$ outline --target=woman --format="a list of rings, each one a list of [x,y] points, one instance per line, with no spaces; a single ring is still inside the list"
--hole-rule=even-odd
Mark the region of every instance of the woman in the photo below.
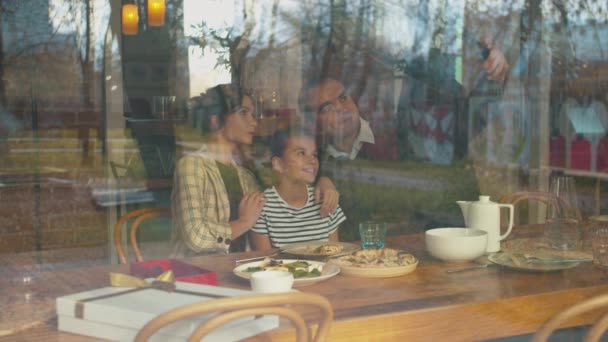
[[[196,152],[183,157],[176,166],[172,199],[173,224],[171,241],[173,258],[199,254],[224,253],[246,250],[246,234],[256,222],[266,201],[259,189],[253,173],[244,167],[248,162],[244,149],[252,143],[257,124],[254,107],[251,95],[243,93],[239,88],[226,84],[214,87],[208,90],[202,98],[207,108],[214,108],[209,115],[205,116],[204,129],[210,131],[209,141]],[[337,206],[338,195],[331,182],[323,181],[323,205],[332,210]]]
[[[171,240],[174,257],[179,257],[207,253],[225,253],[231,250],[244,250],[244,235],[256,221],[265,201],[263,194],[259,191],[253,174],[242,166],[245,161],[242,146],[251,144],[257,124],[252,100],[250,96],[242,93],[240,89],[230,85],[219,85],[208,90],[201,100],[214,110],[205,117],[204,129],[210,132],[209,140],[196,152],[189,154],[180,159],[175,170],[172,198],[173,227]]]

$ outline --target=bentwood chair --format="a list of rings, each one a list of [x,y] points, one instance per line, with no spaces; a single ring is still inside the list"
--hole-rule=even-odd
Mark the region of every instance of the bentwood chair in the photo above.
[[[561,210],[561,208],[568,208],[571,204],[549,192],[535,192],[521,191],[519,192],[515,192],[504,195],[499,200],[500,203],[509,203],[515,206],[519,203],[523,201],[530,201],[532,200],[537,201],[543,204],[548,208],[553,205],[556,210]],[[582,223],[582,218],[578,209],[577,212],[578,221]]]
[[[212,313],[218,314],[200,324],[189,337],[188,342],[199,341],[210,332],[228,322],[244,317],[259,315],[276,315],[288,319],[295,326],[296,334],[296,341],[301,342],[309,341],[320,342],[326,340],[333,318],[333,312],[330,302],[324,297],[313,293],[295,292],[288,293],[260,294],[223,298],[190,304],[165,312],[150,321],[140,330],[135,338],[135,342],[142,342],[146,341],[162,328],[170,324],[183,319],[187,319]],[[314,334],[301,313],[295,310],[295,306],[307,306],[315,309],[314,321],[319,321]]]
[[[504,195],[499,199],[499,203],[507,203],[511,204],[515,206],[518,203],[525,200],[536,200],[545,204],[546,205],[550,205],[552,201],[552,194],[545,192],[538,192],[518,191],[520,192],[515,192]]]
[[[521,191],[510,193],[504,195],[500,198],[498,202],[501,203],[512,204],[515,208],[519,204],[526,202],[532,201],[536,201],[544,204],[547,208],[555,203],[555,196],[548,192],[537,192]]]
[[[601,294],[573,305],[555,315],[543,324],[533,337],[532,342],[542,342],[547,341],[554,331],[564,325],[565,322],[577,316],[592,312],[597,310],[599,315],[599,319],[595,321],[586,335],[584,341],[589,342],[599,341],[602,336],[608,328],[608,294]],[[603,308],[603,311],[598,309]]]
[[[144,261],[143,257],[137,241],[137,232],[141,224],[145,221],[159,217],[171,217],[171,213],[170,208],[162,208],[157,207],[153,208],[144,208],[132,211],[121,216],[114,227],[114,243],[121,263],[126,264],[128,263],[127,256],[122,241],[122,236],[123,226],[127,226],[127,232],[132,249],[137,261]],[[128,224],[130,220],[133,220],[130,226]]]

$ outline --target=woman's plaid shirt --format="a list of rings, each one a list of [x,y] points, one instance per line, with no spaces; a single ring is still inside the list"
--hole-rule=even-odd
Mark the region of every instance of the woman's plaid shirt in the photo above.
[[[231,229],[229,224],[230,206],[225,186],[215,160],[207,153],[207,149],[204,147],[195,154],[187,155],[180,159],[175,170],[172,198],[172,235],[171,240],[173,253],[172,257],[182,257],[196,254],[219,253],[227,253],[231,240]],[[243,191],[244,196],[259,189],[254,176],[249,170],[235,164]]]

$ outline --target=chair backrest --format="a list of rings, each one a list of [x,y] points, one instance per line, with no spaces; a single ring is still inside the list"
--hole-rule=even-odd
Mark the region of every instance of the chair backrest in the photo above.
[[[142,208],[122,215],[116,223],[114,227],[114,243],[121,263],[126,264],[128,263],[127,256],[122,241],[122,234],[123,226],[127,226],[127,230],[130,242],[137,261],[143,261],[143,257],[139,248],[137,241],[136,234],[139,227],[146,220],[157,217],[171,217],[171,212],[169,208]],[[129,228],[127,223],[132,219],[134,220]]]
[[[179,320],[186,319],[211,313],[218,313],[214,317],[201,323],[189,337],[188,341],[199,341],[210,332],[228,322],[242,317],[260,315],[278,315],[291,321],[295,325],[297,342],[312,341],[318,342],[326,340],[333,318],[333,310],[328,300],[322,296],[316,294],[300,292],[291,292],[287,293],[267,294],[258,294],[235,297],[230,297],[195,303],[179,307],[164,313],[151,320],[140,330],[135,338],[136,342],[146,341],[163,327]],[[314,316],[318,322],[318,326],[314,334],[300,313],[296,311],[294,306],[307,306],[315,308],[321,313]]]
[[[504,195],[500,198],[498,202],[501,203],[512,204],[514,207],[521,202],[528,201],[535,201],[543,203],[547,208],[555,203],[555,197],[551,193],[545,192],[536,192],[522,191],[518,191]]]
[[[543,324],[533,337],[532,342],[543,342],[547,341],[554,331],[562,326],[567,321],[577,316],[602,308],[608,308],[608,294],[601,294],[573,305],[555,315]],[[587,332],[584,341],[589,342],[599,341],[602,336],[608,328],[608,314],[605,309],[599,317],[599,318]]]
[[[534,200],[542,203],[547,206],[548,209],[552,205],[554,209],[559,210],[570,207],[570,204],[565,201],[561,198],[549,192],[540,192],[518,191],[520,192],[515,192],[504,195],[499,199],[499,203],[509,203],[515,206],[520,202]],[[580,215],[580,211],[577,210],[577,213],[579,222],[583,220]]]
[[[527,200],[536,200],[545,204],[546,205],[550,205],[553,200],[553,195],[549,193],[545,192],[536,192],[518,191],[520,192],[515,192],[504,195],[499,199],[499,203],[508,203],[514,205],[522,201]]]

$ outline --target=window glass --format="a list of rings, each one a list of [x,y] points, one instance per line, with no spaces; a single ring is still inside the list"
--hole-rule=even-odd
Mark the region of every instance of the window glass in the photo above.
[[[319,152],[319,176],[326,176],[340,193],[340,205],[347,219],[339,229],[341,241],[359,241],[358,223],[369,219],[387,222],[389,235],[419,234],[431,228],[465,226],[464,218],[456,201],[488,196],[494,201],[516,191],[547,192],[556,173],[574,176],[582,218],[604,212],[608,163],[608,5],[604,1],[344,0],[165,0],[164,24],[153,26],[143,0],[133,1],[139,21],[129,25],[121,16],[124,2],[113,0],[54,0],[46,1],[0,1],[0,252],[9,262],[62,267],[120,262],[113,239],[114,226],[122,214],[144,207],[172,207],[176,165],[186,155],[201,153],[215,130],[225,124],[219,112],[241,106],[209,95],[216,85],[231,83],[249,95],[253,114],[243,116],[242,121],[255,120],[255,133],[239,161],[251,170],[262,190],[276,182],[269,146],[276,130],[302,126],[313,131]],[[137,238],[152,245],[148,257],[168,257],[172,223],[168,219],[141,230]],[[531,203],[516,207],[515,224],[544,223],[547,208]],[[250,132],[242,131],[237,138],[245,140]]]

